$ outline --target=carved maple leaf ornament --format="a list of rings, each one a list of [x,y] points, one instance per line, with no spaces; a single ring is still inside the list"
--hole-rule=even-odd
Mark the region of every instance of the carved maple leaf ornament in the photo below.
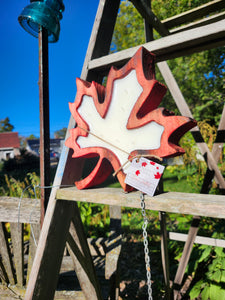
[[[98,161],[93,171],[85,178],[75,183],[78,189],[88,188],[102,183],[111,173],[113,169],[117,172],[118,179],[125,192],[134,189],[124,183],[127,168],[129,164],[125,164],[128,160],[137,155],[155,155],[162,158],[176,156],[184,153],[184,150],[177,144],[183,134],[196,125],[195,121],[189,118],[181,116],[176,116],[164,108],[157,108],[166,92],[166,86],[158,82],[155,78],[155,56],[144,48],[142,46],[121,70],[112,67],[108,75],[106,87],[94,82],[90,83],[77,78],[76,82],[77,86],[77,94],[74,103],[69,104],[70,111],[76,122],[76,127],[70,130],[70,137],[66,140],[66,145],[74,150],[72,157],[77,158],[82,157],[86,158],[99,157]]]

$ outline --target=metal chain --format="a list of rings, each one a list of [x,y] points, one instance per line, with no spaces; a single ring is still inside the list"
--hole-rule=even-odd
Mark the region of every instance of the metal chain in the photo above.
[[[144,195],[142,192],[140,196],[141,204],[141,210],[144,222],[143,221],[142,230],[143,228],[144,248],[145,257],[146,269],[147,280],[148,290],[148,300],[153,300],[152,295],[151,278],[150,259],[149,251],[148,247],[147,228],[148,223],[148,219],[146,215],[145,206]]]

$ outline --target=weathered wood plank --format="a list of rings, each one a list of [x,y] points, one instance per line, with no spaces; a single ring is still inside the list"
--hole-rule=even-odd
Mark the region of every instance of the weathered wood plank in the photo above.
[[[161,36],[166,36],[170,34],[170,33],[166,26],[163,24],[161,22],[157,17],[152,11],[150,7],[148,2],[145,0],[131,0],[131,1],[142,16],[150,25],[152,25]]]
[[[80,300],[86,300],[87,298],[86,299],[82,291],[56,291],[55,295],[54,300],[75,300],[73,299]]]
[[[7,271],[7,275],[10,284],[15,284],[15,273],[14,271],[12,257],[9,246],[8,239],[4,223],[0,223],[0,242],[1,240],[0,247],[0,253],[2,258],[2,262],[4,266],[6,273]]]
[[[171,299],[170,280],[169,267],[168,244],[167,241],[166,217],[166,213],[164,212],[159,212],[159,216],[161,232],[161,252],[162,264],[164,276],[165,285],[166,293],[166,298],[169,300]]]
[[[107,245],[106,261],[105,274],[106,279],[110,279],[110,278],[114,272],[115,273],[117,269],[118,258],[120,253],[121,247],[122,238],[121,231],[121,207],[119,206],[111,206],[109,207],[110,221],[110,231],[108,240]]]
[[[192,29],[161,38],[129,49],[124,50],[105,56],[95,59],[91,60],[88,65],[88,69],[106,73],[108,72],[111,66],[120,67],[126,63],[135,53],[140,47],[140,46],[144,46],[147,50],[153,52],[156,56],[156,61],[158,62],[177,57],[190,54],[196,52],[205,50],[224,45],[225,43],[225,19],[217,22],[197,28]]]
[[[0,299],[3,300],[10,300],[17,299],[22,300],[24,296],[25,292],[25,288],[16,286],[17,285],[11,286],[1,286],[0,284]]]
[[[223,9],[225,5],[225,1],[223,0],[215,0],[213,1],[212,1],[192,9],[184,12],[180,14],[161,21],[167,28],[171,28],[185,23],[193,21],[194,19],[198,19],[220,9]]]
[[[78,212],[79,210],[76,204],[75,209],[78,211],[74,214],[70,228],[70,233],[67,239],[68,243],[68,249],[71,256],[73,260],[75,270],[81,287],[87,300],[91,294],[93,299],[97,300],[103,299],[101,293],[99,282],[98,282],[93,263],[90,253],[82,223],[79,213]]]
[[[223,147],[223,145],[225,141],[225,137],[223,136],[225,131],[225,105],[224,105],[220,121],[216,136],[215,142],[214,142],[212,150],[212,155],[216,163],[218,163]],[[218,185],[219,182],[220,187],[223,187],[223,188],[225,192],[225,184],[224,186],[221,186],[220,181],[215,175],[215,172],[215,171],[211,169],[212,167],[211,165],[210,167],[211,162],[209,160],[209,166],[208,166],[202,186],[201,192],[204,193],[208,193],[208,192],[210,189],[212,184],[212,180],[214,176],[215,176],[215,180]]]
[[[217,22],[224,19],[225,17],[225,12],[222,12],[202,19],[194,22],[189,23],[185,25],[178,27],[175,28],[170,30],[171,35],[172,34],[184,31],[185,30],[189,30],[198,27],[207,25],[213,23]]]
[[[28,198],[24,198],[20,200],[20,198],[14,197],[0,197],[0,222],[29,223],[35,224],[40,223],[40,209],[39,211],[40,205],[39,200]],[[20,202],[21,201],[21,204],[19,208],[19,206]]]
[[[85,67],[90,60],[94,58],[100,57],[109,53],[113,32],[118,11],[120,3],[120,0],[108,1],[104,1],[100,0],[99,3],[98,10],[96,16],[95,21],[90,39],[83,68],[82,73],[85,77],[85,79],[89,81],[94,79],[93,77],[91,80],[92,74],[88,74],[89,72]],[[96,73],[95,75],[95,82],[96,80]]]
[[[106,250],[107,239],[105,238],[100,238],[100,237],[96,239],[89,238],[87,239],[90,250],[91,255],[94,256],[102,256],[106,255],[107,248]]]
[[[187,214],[199,216],[204,216],[218,218],[225,218],[225,207],[224,203],[225,197],[221,195],[211,195],[188,193],[169,192],[152,197],[146,195],[145,199],[146,209],[158,211]],[[57,199],[65,199],[73,201],[78,201],[112,205],[128,207],[140,208],[140,192],[125,193],[119,188],[99,188],[87,190],[79,190],[75,188],[65,188],[57,190]]]
[[[35,255],[38,242],[40,233],[40,224],[31,224],[31,230],[29,244],[29,251],[28,262],[27,273],[26,282],[27,284],[30,276],[31,269],[33,264],[33,262]]]
[[[8,276],[4,266],[3,264],[2,257],[0,257],[0,282],[4,285],[9,282]]]
[[[11,239],[12,239],[13,251],[14,262],[16,271],[17,284],[20,286],[23,286],[24,284],[24,256],[23,237],[23,224],[14,223],[10,223]]]
[[[195,216],[192,221],[192,223],[188,233],[188,235],[179,264],[175,277],[174,282],[174,299],[178,299],[177,298],[179,292],[179,288],[175,287],[181,285],[188,262],[191,254],[194,242],[196,236],[199,228],[200,218],[199,216]]]
[[[66,242],[67,235],[72,216],[74,212],[74,206],[72,202],[63,203],[63,201],[53,201],[49,202],[39,240],[38,246],[36,252],[29,280],[25,297],[26,300],[36,299],[49,300],[54,298],[55,288],[56,290],[58,276]]]
[[[121,250],[122,239],[121,222],[121,207],[117,206],[109,206],[110,224],[110,231],[108,240],[107,244],[107,248],[105,268],[105,278],[110,280],[109,293],[109,299],[113,299],[118,300],[119,294],[119,278],[118,263],[119,257]]]
[[[224,142],[225,142],[225,138],[221,139],[220,137],[219,139],[219,134],[224,131],[225,131],[225,104],[222,112],[220,121],[217,132],[217,137],[213,145],[212,152],[212,154],[216,162],[220,161],[219,160],[220,155],[222,151]]]
[[[25,291],[26,291],[25,288],[19,288],[16,286],[12,286],[8,287],[4,286],[0,286],[0,299],[3,300],[7,300],[20,299],[20,300],[24,299]],[[80,300],[84,300],[86,299],[84,296],[82,291],[70,291],[64,290],[66,291],[56,291],[55,295],[54,300],[75,300],[73,299]]]
[[[207,245],[212,246],[221,247],[225,248],[225,240],[218,239],[206,237],[200,236],[196,236],[194,242],[195,243],[203,245]],[[169,232],[169,239],[177,241],[180,241],[185,242],[187,239],[188,235],[186,234],[174,232]]]

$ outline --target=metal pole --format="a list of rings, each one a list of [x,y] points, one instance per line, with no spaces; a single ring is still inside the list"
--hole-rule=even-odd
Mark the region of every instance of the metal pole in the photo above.
[[[41,198],[41,226],[42,226],[47,205],[50,194],[50,189],[45,187],[50,186],[50,141],[49,118],[49,92],[48,57],[48,33],[46,29],[42,27],[40,27],[38,40],[39,38],[39,98],[40,120],[40,164]]]

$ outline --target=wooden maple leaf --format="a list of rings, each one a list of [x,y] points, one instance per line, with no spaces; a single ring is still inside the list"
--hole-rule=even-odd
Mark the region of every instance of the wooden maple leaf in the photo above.
[[[125,66],[120,69],[111,68],[107,79],[107,83],[105,87],[95,82],[90,83],[77,78],[76,82],[77,86],[77,95],[74,103],[69,104],[70,110],[77,124],[76,127],[70,130],[70,137],[66,140],[66,145],[74,150],[73,157],[75,158],[82,157],[87,158],[99,156],[99,159],[93,171],[85,178],[75,183],[77,188],[81,189],[91,187],[101,183],[109,176],[113,169],[117,172],[118,179],[125,192],[133,189],[125,184],[126,168],[123,167],[127,160],[138,155],[155,155],[161,157],[171,157],[185,153],[184,151],[178,144],[180,137],[190,129],[197,125],[195,121],[189,118],[181,116],[177,116],[165,109],[158,107],[166,91],[166,87],[155,79],[155,71],[154,66],[155,56],[144,48],[142,46]]]

